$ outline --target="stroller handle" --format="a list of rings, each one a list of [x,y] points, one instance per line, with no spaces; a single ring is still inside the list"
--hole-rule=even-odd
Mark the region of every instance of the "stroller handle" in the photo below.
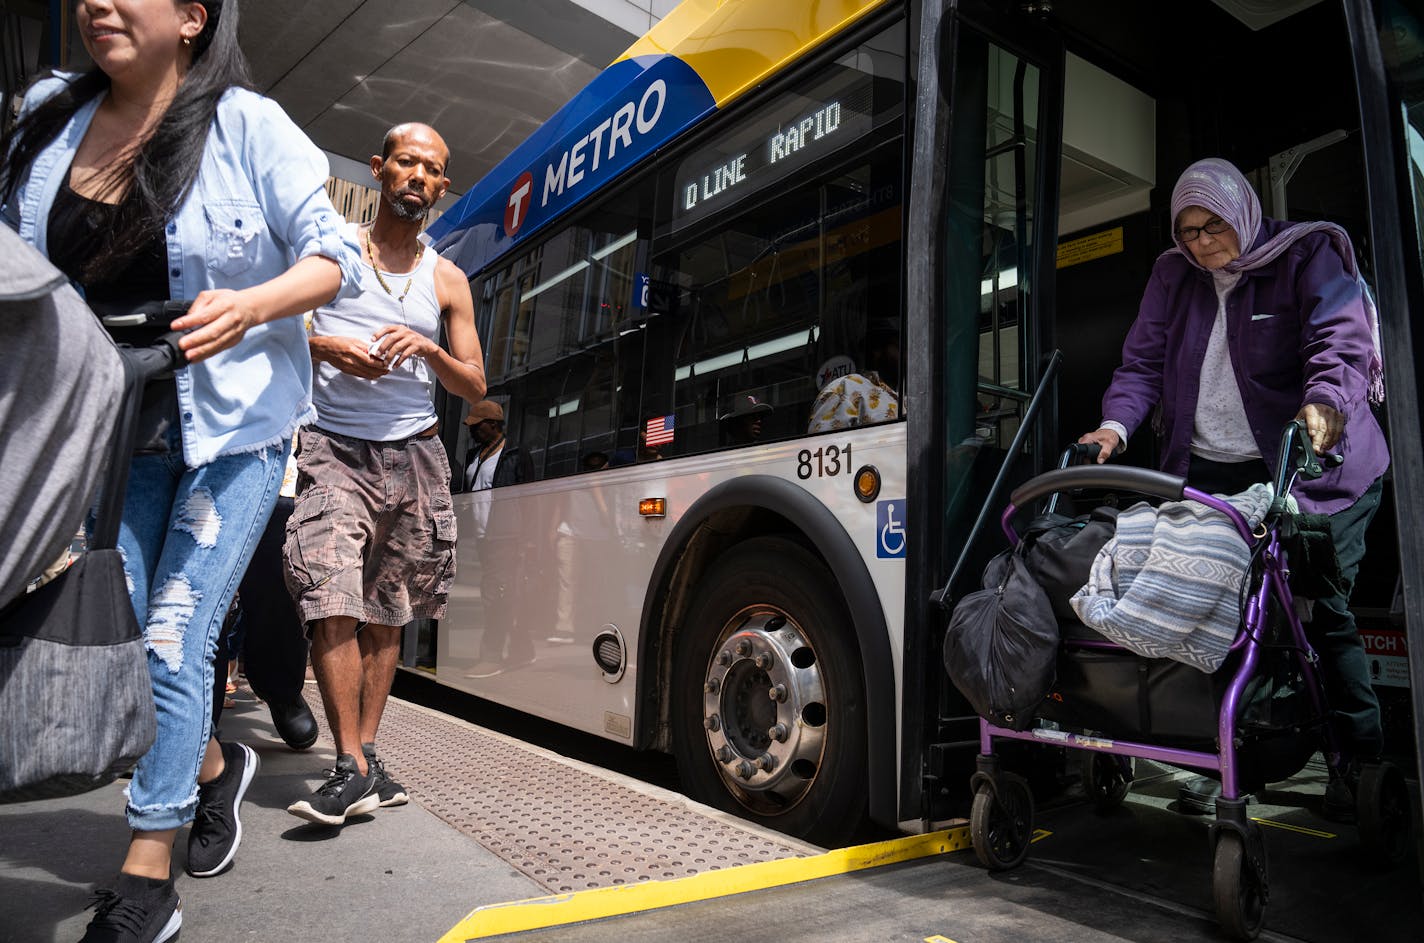
[[[1012,492],[1010,499],[1015,508],[1023,508],[1038,498],[1063,490],[1082,488],[1097,488],[1132,491],[1169,500],[1181,500],[1186,482],[1184,478],[1153,470],[1129,466],[1087,465],[1052,470],[1030,479]]]
[[[191,305],[189,300],[166,300],[135,303],[95,302],[90,306],[106,329],[160,328],[166,331],[143,347],[121,344],[119,348],[122,358],[140,385],[155,377],[186,365],[188,360],[178,344],[183,332],[167,331],[171,322],[187,313]]]
[[[133,371],[139,383],[142,384],[155,377],[186,365],[186,356],[178,344],[184,332],[170,331],[155,339],[148,347],[119,347],[121,356]]]

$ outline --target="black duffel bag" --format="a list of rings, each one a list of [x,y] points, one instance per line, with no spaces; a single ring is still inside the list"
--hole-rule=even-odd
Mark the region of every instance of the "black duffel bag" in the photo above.
[[[943,656],[948,676],[980,716],[999,726],[1021,731],[1032,725],[1043,699],[1054,684],[1056,655],[1059,642],[1058,626],[1048,596],[1029,572],[1021,545],[992,558],[984,571],[983,588],[964,597],[955,607],[944,641]]]

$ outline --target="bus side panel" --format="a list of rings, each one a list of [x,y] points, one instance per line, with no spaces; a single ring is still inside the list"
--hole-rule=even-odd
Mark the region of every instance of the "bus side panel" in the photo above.
[[[673,529],[699,497],[718,484],[748,474],[769,475],[797,484],[843,523],[875,587],[892,654],[895,692],[878,692],[896,698],[901,686],[900,650],[903,621],[903,545],[898,533],[905,496],[903,424],[892,424],[695,458],[615,468],[568,478],[453,496],[462,539],[457,544],[457,572],[447,615],[438,632],[437,680],[456,688],[594,734],[633,744],[638,703],[647,703],[642,686],[657,683],[656,667],[637,664],[650,577]],[[618,628],[630,654],[626,673],[612,684],[592,658],[591,642],[607,625]],[[856,468],[874,464],[884,479],[879,497],[869,505],[858,500],[851,489]],[[640,499],[666,496],[669,516],[659,519],[639,516]],[[883,529],[889,550],[876,548]],[[658,614],[649,614],[648,624],[660,626]],[[829,460],[829,446],[836,446],[836,461]]]

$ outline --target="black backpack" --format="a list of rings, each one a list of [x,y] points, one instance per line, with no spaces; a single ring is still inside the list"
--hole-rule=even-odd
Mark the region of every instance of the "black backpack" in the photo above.
[[[1045,591],[1055,614],[1060,619],[1076,621],[1077,617],[1068,600],[1087,582],[1093,561],[1101,549],[1114,534],[1119,508],[1101,505],[1086,514],[1072,517],[1056,514],[1043,514],[1033,520],[1026,529],[1020,542],[1026,547],[1025,561],[1030,572]]]

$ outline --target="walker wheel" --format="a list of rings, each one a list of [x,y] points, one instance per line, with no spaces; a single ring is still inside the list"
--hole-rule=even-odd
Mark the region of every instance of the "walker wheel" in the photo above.
[[[1226,935],[1235,940],[1246,941],[1256,939],[1262,927],[1265,907],[1264,880],[1258,877],[1246,854],[1242,836],[1237,832],[1224,829],[1217,836],[1213,872],[1213,894],[1217,919]]]
[[[1397,767],[1387,762],[1364,765],[1356,791],[1356,807],[1357,823],[1361,844],[1366,853],[1378,864],[1385,867],[1397,866],[1406,858],[1412,841],[1411,802],[1408,788],[1403,775]]]
[[[1131,758],[1090,751],[1081,751],[1080,761],[1082,784],[1086,796],[1099,812],[1106,812],[1120,807],[1130,791],[1134,776]]]
[[[1005,773],[996,778],[997,792],[986,783],[980,785],[974,797],[970,825],[972,842],[979,860],[991,871],[1007,870],[1016,867],[1026,858],[1032,837],[1034,808],[1032,795],[1027,783],[1022,777]]]

